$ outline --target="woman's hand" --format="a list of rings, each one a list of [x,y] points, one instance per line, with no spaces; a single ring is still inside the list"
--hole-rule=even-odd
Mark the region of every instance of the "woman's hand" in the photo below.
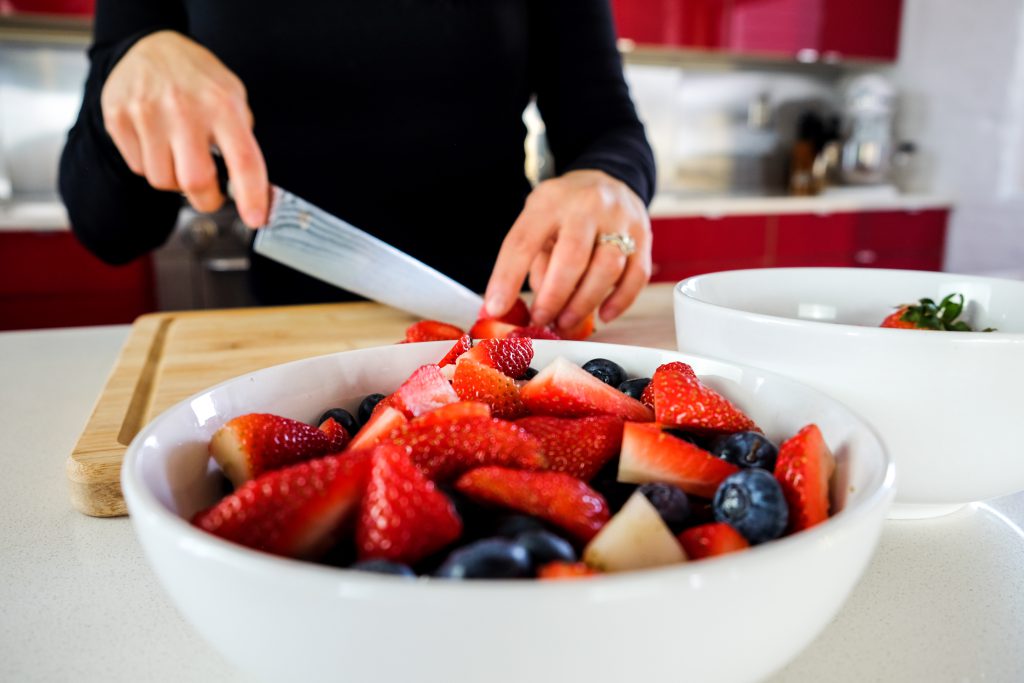
[[[265,223],[269,200],[269,183],[264,159],[252,131],[253,119],[242,82],[206,48],[174,31],[159,31],[141,39],[127,51],[108,76],[100,99],[106,129],[131,170],[145,177],[155,189],[183,192],[190,203],[199,211],[214,211],[224,203],[210,147],[217,145],[225,161],[241,218],[252,228]]]
[[[489,315],[500,316],[513,304],[527,275],[535,295],[532,310],[533,324],[542,325],[554,322],[559,329],[571,329],[597,308],[601,319],[607,323],[622,314],[633,302],[651,276],[651,227],[644,204],[628,186],[601,171],[580,169],[539,184],[528,197],[524,209],[504,240],[485,294],[485,301]],[[599,241],[603,235],[623,235],[635,242],[635,252],[628,256],[626,246],[614,239]]]

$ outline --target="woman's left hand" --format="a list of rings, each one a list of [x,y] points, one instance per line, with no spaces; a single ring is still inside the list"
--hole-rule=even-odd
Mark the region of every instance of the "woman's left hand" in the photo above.
[[[644,203],[627,185],[603,172],[595,170],[577,170],[540,183],[528,196],[523,210],[503,241],[485,295],[485,303],[489,314],[496,317],[506,312],[515,301],[527,275],[535,295],[531,312],[534,325],[545,325],[554,322],[558,329],[570,330],[600,306],[599,315],[605,323],[615,319],[629,307],[649,280],[651,272],[651,226]]]

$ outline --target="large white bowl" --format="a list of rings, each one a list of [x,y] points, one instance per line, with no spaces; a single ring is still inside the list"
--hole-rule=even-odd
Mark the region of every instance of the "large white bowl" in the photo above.
[[[279,558],[226,542],[189,526],[188,517],[220,496],[220,477],[207,455],[208,438],[229,417],[260,410],[311,421],[326,407],[353,406],[368,392],[393,390],[417,365],[438,360],[450,343],[400,345],[340,353],[277,366],[228,381],[174,406],[148,425],[131,444],[122,471],[122,486],[133,524],[149,560],[177,607],[204,637],[236,666],[264,680],[468,682],[578,681],[611,682],[678,679],[721,682],[758,680],[783,666],[814,638],[838,611],[873,552],[893,490],[893,468],[872,429],[838,403],[790,380],[742,366],[664,351],[612,345],[536,341],[536,368],[561,355],[580,364],[596,356],[616,360],[634,376],[648,376],[659,363],[685,359],[713,386],[726,392],[777,440],[815,420],[837,455],[836,515],[814,529],[730,556],[661,569],[574,581],[408,581]]]
[[[1016,436],[1024,405],[1024,282],[934,272],[824,268],[788,268],[721,272],[685,279],[675,289],[675,322],[679,350],[747,363],[793,377],[839,399],[877,429],[898,468],[901,479],[893,516],[914,517],[946,513],[964,504],[1024,489],[1024,463]],[[880,323],[897,305],[929,296],[937,301],[952,292],[961,292],[970,302],[965,315],[974,328],[994,327],[999,331],[987,333],[939,332],[879,328]]]

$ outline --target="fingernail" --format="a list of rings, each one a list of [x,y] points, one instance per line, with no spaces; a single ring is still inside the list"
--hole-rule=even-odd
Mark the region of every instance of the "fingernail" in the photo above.
[[[494,296],[487,300],[486,307],[488,314],[493,317],[499,316],[506,312],[508,306],[504,300],[497,296]]]
[[[264,222],[263,217],[258,211],[250,210],[244,213],[244,221],[249,227],[256,228],[262,226]]]

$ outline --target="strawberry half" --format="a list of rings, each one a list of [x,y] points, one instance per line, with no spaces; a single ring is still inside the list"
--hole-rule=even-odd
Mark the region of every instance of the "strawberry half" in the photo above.
[[[730,433],[742,431],[762,431],[753,421],[722,395],[702,383],[689,365],[679,362],[673,362],[660,366],[654,373],[650,386],[654,401],[656,421],[661,424],[680,427],[703,433]]]
[[[827,519],[829,515],[829,481],[835,469],[835,460],[819,429],[814,423],[806,426],[780,446],[775,469],[775,477],[780,482],[789,510],[789,531],[797,531],[811,527]]]
[[[547,465],[540,452],[539,443],[523,429],[510,422],[494,418],[468,417],[435,424],[414,421],[401,428],[388,437],[389,442],[408,448],[414,463],[421,468],[427,477],[436,481],[450,480],[470,469],[487,465],[500,465],[511,468],[540,469]]]
[[[717,522],[693,527],[685,530],[677,537],[689,559],[693,560],[716,556],[749,548],[749,543],[741,534],[728,524],[723,522]]]
[[[556,331],[563,339],[574,340],[584,340],[591,336],[595,330],[595,318],[593,313],[590,313],[581,321],[571,328],[565,329],[557,329]]]
[[[342,535],[351,520],[355,518],[366,486],[370,463],[367,451],[347,454],[327,456],[268,473],[244,484],[210,508],[197,514],[192,521],[198,527],[224,539],[256,549],[288,557],[314,559],[330,548]]]
[[[563,417],[582,417],[596,415],[613,415],[625,420],[642,422],[652,420],[652,411],[640,402],[611,387],[565,358],[558,357],[521,388],[520,395],[531,414],[551,415]]]
[[[375,409],[367,423],[361,428],[349,445],[349,450],[368,449],[387,437],[393,432],[409,422],[403,412],[387,405],[382,408],[378,405],[379,410]]]
[[[493,317],[488,314],[485,306],[482,306],[478,314],[478,319],[483,320],[495,320],[517,326],[524,326],[529,324],[531,319],[530,313],[528,307],[520,297],[516,301],[509,310],[502,315],[497,317]]]
[[[437,365],[429,364],[419,368],[387,399],[391,405],[405,413],[407,417],[414,417],[459,400],[459,397],[445,378]]]
[[[384,443],[373,450],[367,488],[361,504],[356,530],[356,547],[359,561],[378,558],[411,565],[456,540],[462,533],[462,523],[451,501],[413,464],[404,448]]]
[[[324,455],[332,449],[332,441],[325,433],[314,427],[300,421],[265,413],[253,413],[234,418],[228,422],[212,436],[209,446],[209,451],[224,473],[236,487],[266,472]]]
[[[472,348],[472,339],[470,335],[464,334],[457,340],[455,344],[439,362],[438,367],[444,367],[455,363],[460,356]]]
[[[597,416],[581,418],[563,418],[548,416],[531,416],[517,420],[516,425],[522,427],[540,442],[542,452],[550,470],[564,472],[585,481],[592,479],[604,464],[619,454],[622,441],[623,421],[616,416]]]
[[[461,418],[491,418],[491,408],[485,403],[474,401],[459,401],[441,407],[415,418],[412,422],[417,425],[426,424],[443,424]]]
[[[518,328],[518,326],[504,322],[497,319],[483,319],[477,321],[471,328],[469,333],[474,339],[503,338],[507,337],[509,333]]]
[[[521,337],[534,339],[551,340],[559,340],[564,339],[549,327],[531,326],[518,327],[507,333],[507,338],[516,338]]]
[[[496,369],[511,378],[515,379],[521,377],[529,366],[534,354],[531,338],[507,338],[505,339],[485,339],[464,354],[464,358],[472,359],[485,366]]]
[[[456,365],[452,381],[452,387],[457,396],[464,401],[482,402],[490,406],[493,416],[509,419],[514,419],[525,414],[526,410],[520,397],[520,391],[513,379],[495,368],[485,366],[469,357],[463,357]]]
[[[561,472],[513,470],[501,467],[482,467],[463,474],[455,484],[458,490],[475,501],[497,505],[535,516],[563,529],[583,543],[589,541],[610,518],[609,508],[602,496],[583,482],[572,476]]]
[[[662,482],[675,485],[687,493],[706,498],[712,498],[721,482],[730,475],[738,471],[738,467],[717,457],[693,444],[664,431],[661,425],[650,423],[628,423],[624,425],[618,476],[618,481],[633,483]]]
[[[596,575],[599,572],[582,562],[576,562],[572,563],[563,561],[553,561],[542,566],[538,571],[538,578],[550,580],[571,579],[583,578]]]
[[[343,451],[351,439],[350,435],[343,425],[332,418],[329,418],[319,425],[320,431],[324,433],[330,441],[330,446],[329,451],[335,453]]]
[[[465,332],[456,326],[438,321],[430,320],[424,320],[415,323],[406,329],[404,341],[408,343],[419,342],[453,340],[459,339]]]

